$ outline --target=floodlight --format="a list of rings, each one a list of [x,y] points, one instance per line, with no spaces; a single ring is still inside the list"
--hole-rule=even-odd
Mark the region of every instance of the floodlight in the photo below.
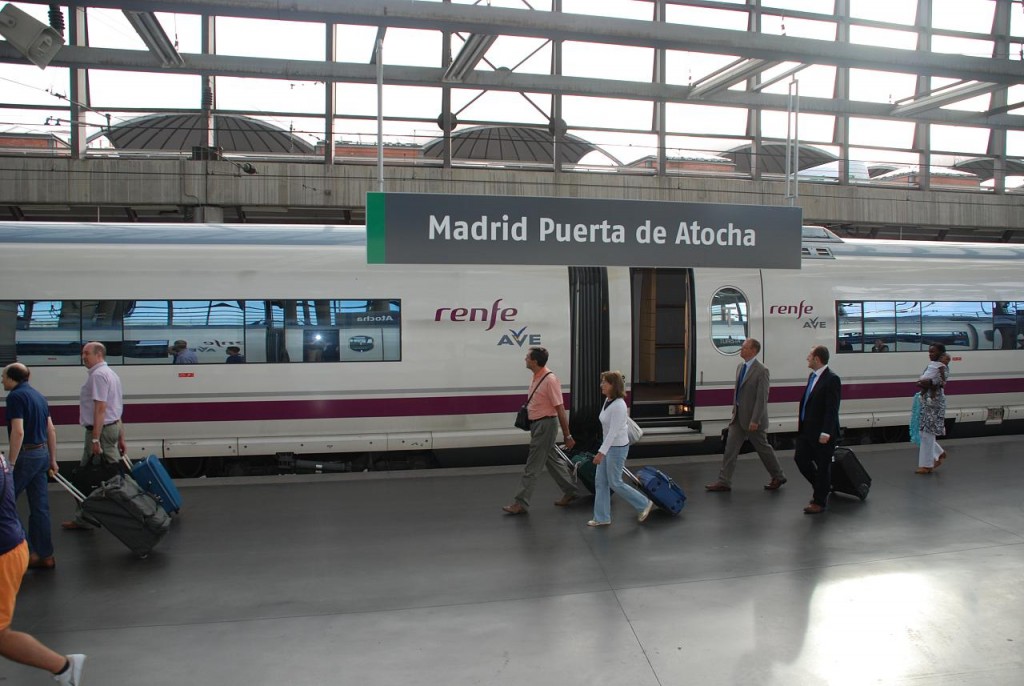
[[[698,81],[692,86],[688,95],[693,98],[700,98],[728,88],[757,74],[781,64],[781,62],[761,59],[753,59],[742,58],[736,61]]]
[[[481,60],[487,51],[497,39],[497,35],[471,34],[456,57],[447,68],[442,78],[442,82],[462,82]]]
[[[7,3],[0,12],[0,34],[18,50],[22,55],[41,69],[46,67],[63,45],[63,38],[60,33],[13,5]]]
[[[157,56],[164,67],[180,66],[184,65],[184,60],[168,37],[154,14],[150,12],[123,10],[125,16],[151,52]]]

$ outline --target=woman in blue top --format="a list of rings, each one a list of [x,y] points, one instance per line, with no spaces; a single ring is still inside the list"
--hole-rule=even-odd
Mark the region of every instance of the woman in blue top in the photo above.
[[[611,525],[610,498],[612,489],[638,511],[638,522],[644,522],[653,508],[653,503],[643,494],[623,482],[622,473],[629,448],[628,434],[626,420],[627,414],[624,379],[619,371],[607,371],[602,373],[600,387],[607,399],[599,416],[605,438],[593,461],[596,466],[594,518],[587,523],[592,527]]]

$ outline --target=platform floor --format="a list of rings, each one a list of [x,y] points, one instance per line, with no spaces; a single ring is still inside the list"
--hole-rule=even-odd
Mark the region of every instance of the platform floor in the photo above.
[[[57,570],[26,574],[13,627],[30,632],[62,652],[87,652],[84,686],[400,685],[775,685],[782,686],[895,684],[987,686],[1024,683],[1024,459],[1020,437],[948,440],[949,461],[932,476],[915,476],[916,452],[910,444],[856,447],[875,484],[867,502],[837,496],[824,516],[802,515],[811,490],[794,467],[790,451],[780,453],[790,481],[779,493],[761,490],[767,476],[754,454],[742,457],[731,494],[706,493],[701,485],[717,476],[717,456],[653,460],[685,488],[690,500],[679,518],[657,513],[638,526],[630,509],[617,502],[612,527],[589,529],[590,499],[566,509],[553,507],[555,484],[545,475],[534,508],[527,517],[502,515],[518,483],[519,467],[188,481],[180,483],[186,506],[167,537],[148,560],[134,560],[109,533],[56,531]],[[0,660],[0,685],[52,684],[45,674]],[[52,490],[55,523],[72,512],[71,498]]]

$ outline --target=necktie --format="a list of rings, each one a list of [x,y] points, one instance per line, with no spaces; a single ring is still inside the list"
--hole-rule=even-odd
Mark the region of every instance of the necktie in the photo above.
[[[804,417],[807,400],[809,396],[814,383],[815,377],[816,376],[813,371],[809,376],[808,383],[803,397],[803,401],[801,405],[800,416],[801,422],[804,418]]]
[[[734,399],[734,404],[738,406],[738,396],[739,390],[745,375],[747,369],[747,365],[743,364],[737,379],[735,392]]]

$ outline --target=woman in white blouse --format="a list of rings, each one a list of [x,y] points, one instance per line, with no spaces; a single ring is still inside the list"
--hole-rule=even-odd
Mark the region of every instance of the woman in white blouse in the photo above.
[[[626,419],[627,413],[624,378],[619,371],[607,371],[602,373],[600,387],[607,399],[599,416],[603,431],[604,438],[601,446],[593,461],[597,468],[595,484],[594,516],[587,526],[595,527],[611,525],[611,507],[610,498],[612,489],[637,510],[639,522],[644,522],[653,508],[653,503],[643,494],[623,482],[622,473],[628,453],[629,445]]]

